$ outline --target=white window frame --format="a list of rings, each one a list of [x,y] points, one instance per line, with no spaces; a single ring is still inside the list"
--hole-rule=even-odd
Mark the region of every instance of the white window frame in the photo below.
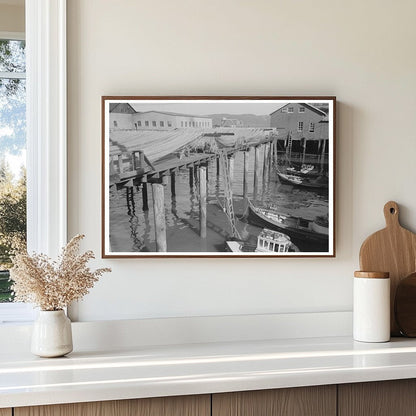
[[[25,0],[26,38],[27,120],[27,242],[29,251],[42,252],[52,257],[56,257],[67,240],[67,122],[66,118],[67,106],[66,53],[66,0]],[[32,320],[34,315],[32,306],[11,303],[1,304],[0,315],[3,317],[0,322],[15,322]]]
[[[301,106],[299,108],[299,113],[305,113],[305,107]]]
[[[298,121],[298,127],[297,131],[299,132],[303,132],[304,124],[304,122],[302,121]]]

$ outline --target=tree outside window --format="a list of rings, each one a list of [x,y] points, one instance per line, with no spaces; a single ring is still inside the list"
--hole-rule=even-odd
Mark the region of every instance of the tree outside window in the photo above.
[[[0,302],[8,302],[12,300],[8,270],[11,265],[11,255],[16,247],[26,243],[26,133],[26,117],[25,42],[20,40],[0,40]]]

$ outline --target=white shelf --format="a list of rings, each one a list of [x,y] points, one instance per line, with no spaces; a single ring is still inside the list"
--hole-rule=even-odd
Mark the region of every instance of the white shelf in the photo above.
[[[0,354],[0,407],[6,407],[136,398],[278,388],[409,378],[416,378],[416,340],[400,338],[381,344],[367,344],[355,342],[348,337],[332,337],[326,338],[293,339],[283,340],[216,342],[209,343],[155,346],[144,345],[134,348],[111,350],[78,351],[60,359],[42,359],[34,357],[28,352],[11,352]]]

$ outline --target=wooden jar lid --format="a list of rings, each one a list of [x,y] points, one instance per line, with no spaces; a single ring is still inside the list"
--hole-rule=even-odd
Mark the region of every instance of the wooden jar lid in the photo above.
[[[365,271],[355,271],[354,273],[354,277],[359,278],[382,278],[384,279],[389,278],[389,272],[385,272],[373,271],[369,272]]]

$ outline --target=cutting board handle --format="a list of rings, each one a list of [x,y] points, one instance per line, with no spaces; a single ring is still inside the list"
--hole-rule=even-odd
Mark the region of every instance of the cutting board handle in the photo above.
[[[400,226],[399,219],[399,207],[397,203],[393,201],[390,201],[385,204],[384,209],[384,214],[386,222],[386,226],[389,227],[398,227]]]

